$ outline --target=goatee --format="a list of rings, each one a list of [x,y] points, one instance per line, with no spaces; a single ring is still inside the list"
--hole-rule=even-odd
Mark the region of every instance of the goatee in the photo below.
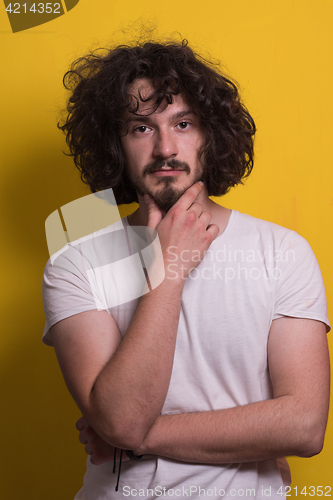
[[[188,175],[190,174],[191,170],[189,166],[186,162],[182,162],[175,159],[172,159],[167,161],[163,160],[157,160],[147,165],[144,169],[141,177],[132,176],[131,181],[132,185],[139,195],[144,196],[144,194],[149,194],[161,211],[166,212],[172,207],[190,186],[180,189],[173,186],[178,177],[166,176],[158,178],[158,183],[162,187],[153,193],[148,190],[143,179],[148,175],[154,172],[162,169],[162,167],[167,166],[174,170],[181,170]],[[202,179],[202,172],[201,175],[192,182],[194,183]]]
[[[188,188],[177,189],[170,184],[166,185],[165,189],[150,195],[157,205],[161,211],[166,212],[174,205],[186,190]],[[171,178],[167,177],[166,180]]]

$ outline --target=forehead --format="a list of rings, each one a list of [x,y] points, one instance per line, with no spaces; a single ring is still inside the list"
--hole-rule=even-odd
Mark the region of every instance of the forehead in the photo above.
[[[146,78],[135,79],[128,87],[128,93],[130,96],[134,96],[134,98],[138,99],[139,107],[136,113],[141,115],[148,115],[154,113],[161,113],[171,106],[175,109],[176,107],[182,109],[189,108],[189,104],[184,95],[180,94],[173,96],[173,101],[170,106],[167,101],[163,101],[156,110],[156,100],[154,99],[149,100],[146,102],[142,102],[150,97],[154,93],[156,89],[153,85],[151,80]],[[132,113],[126,112],[126,116]]]

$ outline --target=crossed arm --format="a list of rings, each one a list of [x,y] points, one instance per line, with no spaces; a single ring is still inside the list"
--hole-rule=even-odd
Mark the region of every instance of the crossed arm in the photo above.
[[[160,416],[167,392],[171,375],[184,281],[165,279],[162,284],[141,299],[126,334],[122,340],[113,318],[106,312],[89,311],[61,321],[52,328],[51,332],[60,366],[69,389],[82,412],[84,418],[79,422],[80,440],[86,444],[86,451],[92,455],[92,462],[98,464],[113,457],[113,447],[133,450],[137,454],[155,454],[187,462],[218,463],[253,461],[290,455],[309,456],[319,453],[322,448],[328,412],[329,390],[329,364],[325,325],[319,321],[291,318],[281,318],[273,321],[268,339],[268,364],[274,398],[238,407],[207,412]],[[196,183],[177,202],[162,221],[159,216],[157,222],[162,248],[176,245],[179,251],[198,249],[202,252],[208,248],[218,228],[210,225],[211,216],[194,200],[202,188]],[[154,219],[153,213],[148,222]]]
[[[294,455],[305,457],[315,455],[321,451],[323,443],[328,411],[329,393],[329,361],[325,325],[319,321],[290,318],[281,318],[273,322],[269,336],[268,351],[269,370],[273,388],[273,399],[267,400],[229,409],[176,415],[155,416],[143,427],[148,430],[139,436],[129,430],[136,428],[132,420],[126,416],[135,410],[136,400],[128,393],[128,413],[124,408],[123,423],[128,435],[125,441],[114,433],[104,433],[106,426],[98,422],[108,420],[107,416],[99,411],[97,415],[81,406],[85,418],[79,422],[80,440],[84,443],[93,463],[98,464],[113,459],[114,446],[133,449],[136,454],[153,454],[171,458],[186,462],[213,463],[244,462]],[[104,312],[88,312],[77,316],[83,329],[89,328],[90,321],[96,325],[96,315],[100,315],[100,321],[108,323],[113,320]],[[112,406],[119,407],[117,400],[112,400],[106,410],[113,414]],[[140,408],[141,415],[134,417],[145,420],[147,415],[141,411],[143,406],[141,401]],[[147,365],[151,364],[152,360],[149,352],[146,359]],[[57,345],[62,335],[55,335]],[[123,382],[119,381],[121,390],[125,389]],[[94,358],[96,353],[89,351]]]
[[[290,455],[296,455],[305,457],[315,455],[321,451],[323,443],[328,411],[329,393],[329,363],[326,338],[326,328],[321,322],[291,318],[282,318],[274,321],[270,333],[268,348],[268,362],[274,393],[273,399],[228,409],[199,413],[164,416],[158,418],[136,453],[151,453],[188,462],[215,463],[241,462],[267,459]]]

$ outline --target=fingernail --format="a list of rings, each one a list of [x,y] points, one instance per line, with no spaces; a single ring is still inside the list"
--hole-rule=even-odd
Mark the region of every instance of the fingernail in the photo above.
[[[198,181],[201,186],[203,186],[205,184],[201,181]]]

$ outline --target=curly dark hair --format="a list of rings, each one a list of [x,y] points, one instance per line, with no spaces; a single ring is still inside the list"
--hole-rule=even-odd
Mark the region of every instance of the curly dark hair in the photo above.
[[[133,107],[133,96],[128,96],[128,86],[137,78],[147,78],[151,80],[156,91],[145,100],[154,99],[155,109],[166,99],[169,104],[173,102],[173,96],[182,93],[194,107],[199,116],[206,135],[205,145],[200,152],[204,159],[204,172],[203,179],[209,195],[219,196],[224,194],[233,186],[242,182],[243,178],[249,175],[253,167],[253,137],[255,133],[254,121],[240,99],[236,84],[215,70],[214,64],[206,61],[192,51],[185,40],[180,44],[175,42],[161,43],[146,43],[135,46],[120,46],[112,50],[95,51],[75,61],[64,77],[64,86],[73,92],[68,102],[66,120],[57,126],[66,133],[68,146],[84,182],[89,185],[92,192],[109,188],[113,189],[118,204],[138,201],[137,195],[127,175],[125,160],[120,138],[126,128],[123,118],[125,110],[136,113],[140,104],[138,100]]]

